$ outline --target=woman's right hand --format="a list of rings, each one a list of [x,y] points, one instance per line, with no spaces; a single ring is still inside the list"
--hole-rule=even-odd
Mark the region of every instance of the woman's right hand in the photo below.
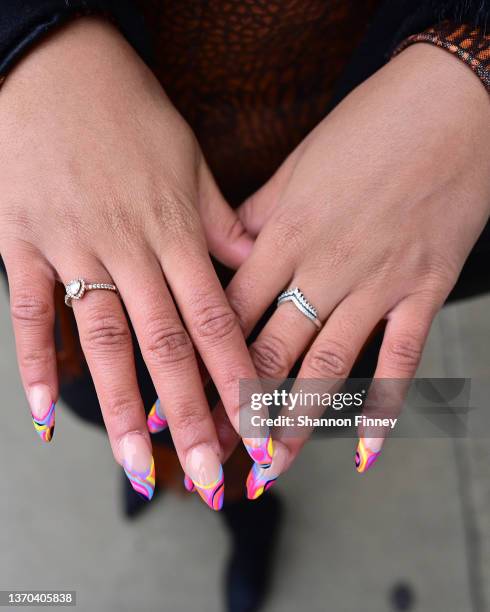
[[[183,469],[212,508],[221,508],[223,489],[220,449],[200,378],[194,348],[198,350],[217,387],[234,427],[238,429],[238,379],[256,376],[240,327],[213,269],[207,250],[232,267],[240,263],[252,248],[252,241],[217,189],[190,128],[168,100],[155,78],[117,31],[105,22],[89,18],[75,21],[41,43],[9,75],[0,94],[0,251],[7,269],[20,372],[38,432],[45,441],[51,440],[58,389],[54,340],[54,283],[80,278],[99,283],[116,283],[164,409]],[[94,381],[115,458],[123,466],[135,489],[150,499],[154,488],[154,467],[144,409],[137,384],[130,331],[119,297],[110,291],[90,291],[73,306],[83,350]],[[266,445],[268,440],[246,441],[249,446]]]

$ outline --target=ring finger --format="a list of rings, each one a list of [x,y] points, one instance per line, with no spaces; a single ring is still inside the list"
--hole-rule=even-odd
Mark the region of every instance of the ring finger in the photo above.
[[[123,468],[134,489],[148,501],[152,498],[155,485],[155,471],[150,438],[147,430],[144,410],[137,383],[132,342],[129,328],[120,299],[114,292],[103,290],[86,291],[82,298],[72,302],[82,347],[96,390],[104,420],[115,459]],[[96,258],[88,257],[82,262],[73,258],[67,258],[61,266],[57,266],[60,277],[65,284],[78,277],[72,276],[74,272],[83,271],[83,278],[92,283],[113,283],[110,274]],[[67,265],[66,261],[78,262]]]
[[[147,366],[162,404],[166,407],[165,414],[180,461],[185,473],[190,476],[203,500],[214,510],[221,509],[223,501],[224,483],[219,444],[200,376],[193,344],[180,318],[166,284],[160,265],[154,256],[147,252],[136,262],[114,269],[114,274],[133,325]]]

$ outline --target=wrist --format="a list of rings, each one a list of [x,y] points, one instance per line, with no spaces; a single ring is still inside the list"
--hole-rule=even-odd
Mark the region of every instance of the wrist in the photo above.
[[[442,95],[460,95],[467,98],[468,102],[479,106],[481,111],[490,115],[490,98],[481,81],[475,73],[455,55],[438,46],[423,42],[417,42],[408,47],[397,55],[390,63],[397,63],[401,58],[404,63],[404,70],[408,70],[408,74],[421,89],[425,89],[432,84],[439,88]]]
[[[93,100],[101,104],[108,101],[124,103],[132,99],[138,89],[142,90],[143,82],[148,83],[150,71],[118,30],[111,22],[99,17],[82,17],[71,21],[42,40],[14,68],[3,86],[0,110],[3,116],[25,115],[25,111],[37,114],[41,107],[53,113],[58,109],[76,113],[76,108]]]

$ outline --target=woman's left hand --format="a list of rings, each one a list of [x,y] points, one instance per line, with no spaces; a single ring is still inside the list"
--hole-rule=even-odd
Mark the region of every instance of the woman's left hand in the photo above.
[[[386,319],[386,327],[374,378],[409,379],[415,375],[431,322],[452,289],[466,259],[488,219],[490,208],[490,100],[478,78],[462,63],[447,52],[422,43],[408,48],[350,94],[297,148],[269,182],[241,206],[240,216],[248,231],[257,236],[254,249],[228,286],[227,296],[248,335],[281,290],[298,286],[317,310],[323,326],[321,332],[289,302],[279,307],[250,348],[259,377],[281,379],[287,376],[296,361],[307,349],[298,378],[345,379],[374,327]],[[275,457],[269,470],[254,466],[247,481],[248,496],[255,499],[294,461],[309,433],[294,437],[280,429],[275,440]],[[361,439],[356,460],[358,472],[370,468],[381,448],[383,437]],[[218,434],[227,454],[234,447],[236,436],[228,425],[221,406],[214,411]]]

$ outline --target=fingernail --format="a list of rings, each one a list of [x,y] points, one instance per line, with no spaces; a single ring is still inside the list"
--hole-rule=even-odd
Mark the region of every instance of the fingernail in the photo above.
[[[28,396],[34,428],[40,437],[44,442],[50,442],[53,437],[55,426],[55,404],[52,399],[50,388],[46,385],[35,385],[29,391]]]
[[[124,439],[122,445],[123,467],[126,475],[135,491],[143,498],[148,501],[152,499],[155,488],[155,466],[153,458],[147,442],[140,434],[128,434]]]
[[[186,465],[186,472],[204,502],[213,510],[219,510],[223,507],[224,489],[224,478],[223,469],[216,454],[207,446],[200,446],[193,449],[189,455]]]
[[[254,463],[247,477],[246,484],[247,498],[251,500],[257,499],[266,491],[271,488],[276,480],[285,470],[290,462],[290,456],[288,448],[282,442],[277,442],[274,449],[274,456],[270,467],[265,469],[259,463]]]
[[[185,475],[184,478],[184,486],[187,491],[191,493],[195,491],[195,487],[193,482],[191,478],[188,477],[190,476]]]
[[[248,475],[246,483],[247,493],[247,499],[254,500],[258,498],[266,491],[272,487],[277,478],[278,477],[271,477],[270,470],[261,468],[256,462],[254,464]]]
[[[369,470],[374,464],[378,458],[381,452],[379,444],[368,438],[360,438],[355,455],[355,462],[356,468],[359,473],[363,473]],[[370,446],[372,447],[379,448],[379,451],[371,450]]]
[[[160,399],[157,399],[154,404],[147,418],[147,425],[150,433],[155,434],[160,432],[167,428],[168,424],[167,420],[164,415],[161,406]]]
[[[259,464],[261,468],[268,469],[271,465],[274,453],[274,447],[272,438],[270,435],[266,438],[244,438],[243,441],[247,451],[255,463]]]

